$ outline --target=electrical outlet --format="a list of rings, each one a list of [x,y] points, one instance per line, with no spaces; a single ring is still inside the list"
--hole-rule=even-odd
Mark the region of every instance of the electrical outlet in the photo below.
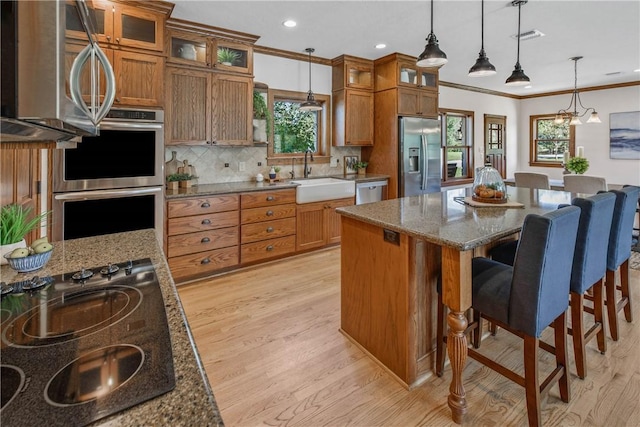
[[[262,162],[258,162],[257,165],[258,167],[262,166]]]
[[[224,163],[224,167],[227,168],[225,167],[229,167],[229,163]]]
[[[334,157],[332,157],[330,161],[330,166],[331,168],[335,168],[338,167],[338,159]]]
[[[238,170],[241,171],[245,171],[246,169],[246,163],[244,162],[239,162],[238,166]]]

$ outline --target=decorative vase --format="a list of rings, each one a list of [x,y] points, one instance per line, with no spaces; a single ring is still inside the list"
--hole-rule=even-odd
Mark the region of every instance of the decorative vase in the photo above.
[[[8,262],[4,256],[5,255],[9,253],[18,248],[23,248],[27,247],[26,242],[23,238],[21,241],[15,243],[4,245],[0,245],[0,265],[4,265],[8,264]]]
[[[271,167],[270,171],[269,172],[269,178],[273,180],[274,178],[275,180],[277,175],[274,168],[275,167]]]
[[[167,189],[170,190],[177,190],[179,187],[179,181],[170,181],[168,182],[167,183]]]
[[[360,175],[366,175],[366,168],[360,168],[357,170],[357,174]]]
[[[253,119],[253,141],[256,142],[267,143],[267,123],[266,119]]]
[[[192,181],[190,180],[187,180],[183,181],[179,181],[179,187],[182,188],[190,188],[192,185]]]

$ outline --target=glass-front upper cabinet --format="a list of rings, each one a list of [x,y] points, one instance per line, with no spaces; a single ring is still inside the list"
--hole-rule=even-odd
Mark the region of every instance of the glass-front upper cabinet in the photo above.
[[[206,37],[201,37],[191,34],[179,32],[171,32],[169,37],[168,56],[168,61],[172,62],[181,63],[192,65],[198,65],[204,67],[211,67],[211,61],[210,57],[211,45],[209,41]]]
[[[252,46],[234,42],[219,39],[214,40],[215,51],[215,57],[214,59],[215,67],[224,70],[252,74],[253,72],[253,50]]]
[[[373,90],[374,86],[374,68],[373,61],[361,58],[344,55],[332,59],[332,90],[340,90],[348,88],[367,90]]]
[[[398,85],[411,87],[415,87],[427,89],[437,90],[438,82],[437,71],[432,71],[428,69],[417,67],[415,63],[402,61],[398,61]]]

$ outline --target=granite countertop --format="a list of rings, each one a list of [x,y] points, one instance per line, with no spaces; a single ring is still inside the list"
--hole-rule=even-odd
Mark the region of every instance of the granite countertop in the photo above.
[[[507,187],[508,200],[522,203],[524,208],[508,208],[497,205],[490,207],[472,207],[461,203],[455,199],[471,196],[472,188],[463,188],[366,204],[338,208],[337,212],[342,215],[440,245],[454,248],[458,250],[469,250],[517,232],[521,229],[525,216],[530,213],[541,214],[557,209],[558,204],[571,204],[572,193],[560,191]]]
[[[9,283],[37,276],[55,275],[103,265],[109,262],[123,262],[130,259],[150,258],[157,274],[165,303],[173,350],[176,387],[170,392],[96,422],[94,425],[118,425],[224,426],[183,310],[177,291],[164,256],[156,239],[154,230],[143,230],[56,242],[53,242],[54,250],[51,260],[44,268],[36,272],[24,274],[17,273],[7,265],[0,267],[0,280]]]
[[[295,188],[298,184],[290,182],[295,180],[287,179],[271,183],[266,181],[261,182],[249,181],[207,184],[200,184],[187,188],[181,188],[177,190],[166,190],[165,195],[166,199],[175,199],[187,197],[212,195],[258,191],[275,190],[289,188]],[[311,176],[309,179],[329,177],[354,181],[357,183],[364,182],[378,181],[388,179],[389,175],[373,174],[364,174],[366,175],[350,174],[346,175],[338,174],[340,175],[318,176]]]

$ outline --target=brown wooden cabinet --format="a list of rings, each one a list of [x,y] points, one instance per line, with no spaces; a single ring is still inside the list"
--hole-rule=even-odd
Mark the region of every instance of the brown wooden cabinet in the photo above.
[[[434,68],[423,68],[416,65],[416,58],[407,55],[396,53],[374,60],[375,70],[375,85],[374,90],[378,91],[400,87],[406,87],[435,92],[437,93],[438,89],[438,69]]]
[[[333,136],[332,145],[337,146],[373,146],[374,136],[373,126],[374,116],[373,79],[373,62],[365,59],[343,55],[332,60],[333,116]]]
[[[296,194],[295,189],[286,189],[245,193],[241,194],[241,261],[243,265],[283,256],[294,252],[296,248],[296,206],[295,202]]]
[[[212,122],[212,144],[221,145],[253,145],[253,77],[230,75],[220,73],[212,75],[212,112],[211,116]]]
[[[93,0],[96,22],[96,31],[98,35],[98,40],[101,46],[110,45],[150,50],[162,52],[164,48],[164,27],[165,21],[173,9],[173,5],[166,2],[155,1],[137,2],[133,5],[122,2],[105,0]],[[81,27],[81,23],[71,19],[67,23],[67,36],[84,40],[83,31]],[[78,7],[70,2],[65,7],[72,8]],[[67,17],[75,17],[76,13],[67,13]]]
[[[405,115],[414,116],[425,116],[432,117],[438,115],[438,95],[430,91],[426,91],[422,90],[405,88],[397,88],[397,105],[398,115],[405,116]]]
[[[239,196],[234,194],[208,197],[196,197],[171,200],[167,202],[167,253],[168,263],[174,278],[177,282],[205,276],[214,272],[233,267],[239,264]]]
[[[297,237],[296,250],[301,251],[339,243],[340,243],[341,233],[341,220],[340,215],[335,212],[338,207],[349,206],[354,204],[354,198],[347,198],[311,203],[301,204],[297,205]]]

